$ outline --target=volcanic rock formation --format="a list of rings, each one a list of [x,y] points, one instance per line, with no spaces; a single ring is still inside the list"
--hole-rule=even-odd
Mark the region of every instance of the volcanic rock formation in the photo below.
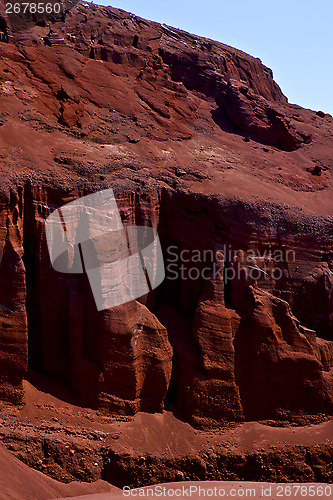
[[[22,380],[31,368],[44,372],[66,383],[85,405],[124,415],[142,411],[161,412],[166,406],[174,409],[195,425],[219,425],[225,421],[287,417],[297,414],[333,413],[333,336],[332,133],[333,117],[291,105],[260,60],[225,45],[134,16],[124,11],[81,2],[50,27],[34,25],[14,31],[2,13],[0,20],[0,142],[1,148],[0,397],[19,403],[22,396]],[[161,287],[137,301],[98,313],[85,275],[65,275],[52,269],[45,237],[45,220],[53,210],[74,199],[112,186],[124,225],[148,225],[157,229],[163,246],[167,276]]]

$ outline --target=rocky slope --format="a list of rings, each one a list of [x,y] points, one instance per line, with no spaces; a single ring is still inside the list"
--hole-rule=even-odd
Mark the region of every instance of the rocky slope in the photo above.
[[[22,381],[31,367],[65,382],[85,405],[125,416],[140,411],[160,412],[166,407],[175,408],[188,422],[204,426],[254,419],[292,418],[296,415],[331,414],[333,410],[332,181],[332,116],[290,105],[266,67],[259,60],[222,44],[142,19],[120,10],[81,2],[50,27],[33,25],[17,31],[3,14],[1,19],[0,68],[1,221],[1,301],[0,364],[1,398],[19,403],[23,396]],[[60,274],[52,269],[45,239],[45,219],[54,209],[74,199],[112,186],[125,225],[150,225],[157,229],[164,249],[168,279],[155,291],[138,301],[98,313],[85,276]],[[188,273],[208,267],[205,277],[188,278]],[[185,279],[173,270],[175,254],[178,265],[184,264]],[[192,262],[181,258],[198,252]]]
[[[62,482],[82,481],[93,482],[101,478],[120,488],[127,486],[135,487],[164,482],[180,481],[245,480],[280,482],[332,482],[333,475],[331,466],[333,453],[332,432],[332,421],[320,423],[320,417],[313,418],[312,425],[303,426],[289,425],[286,421],[277,425],[275,421],[231,424],[213,432],[209,429],[196,429],[169,411],[158,413],[139,412],[133,417],[110,416],[84,407],[60,384],[47,377],[40,377],[36,372],[32,377],[39,390],[27,381],[23,381],[25,405],[21,408],[1,406],[0,435],[3,443],[13,454],[27,465]],[[19,473],[12,459],[7,465],[5,472],[12,468],[12,476]],[[3,484],[8,485],[8,476],[3,473]],[[1,460],[2,451],[0,448],[0,470],[5,469]],[[67,487],[75,489],[76,485],[72,483]],[[36,476],[30,473],[31,483]],[[36,498],[45,498],[40,494]],[[46,477],[44,483],[49,484]]]
[[[110,497],[111,493],[116,493],[117,489],[102,481],[98,481],[93,485],[80,484],[74,482],[69,485],[60,483],[44,475],[40,472],[34,471],[12,456],[1,443],[0,448],[0,463],[1,477],[0,481],[2,498],[16,498],[14,499],[24,498],[28,500],[33,500],[37,498],[40,500],[46,500],[52,498],[61,498],[76,497],[84,495],[107,493]]]

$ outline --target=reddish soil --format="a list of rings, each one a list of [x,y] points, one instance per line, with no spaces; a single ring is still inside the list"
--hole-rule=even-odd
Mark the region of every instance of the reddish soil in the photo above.
[[[115,492],[116,488],[103,481],[98,481],[93,484],[87,484],[75,482],[68,484],[64,484],[53,479],[40,472],[33,470],[14,457],[1,443],[0,445],[0,470],[1,474],[0,478],[1,496],[2,499],[24,499],[28,500],[39,499],[39,500],[46,499],[66,497],[77,497],[82,495],[89,496],[93,493],[97,494],[106,492],[109,497],[111,492]]]
[[[98,491],[105,491],[105,485],[97,480],[105,479],[121,488],[125,486],[138,487],[170,481],[190,481],[222,479],[243,480],[255,479],[261,481],[282,482],[307,481],[311,482],[333,481],[330,463],[333,454],[332,421],[306,426],[291,425],[287,422],[281,422],[279,427],[276,422],[250,422],[208,431],[195,429],[169,411],[159,414],[139,413],[133,418],[111,416],[85,408],[69,402],[71,395],[64,387],[47,379],[38,377],[38,386],[46,385],[50,388],[46,393],[28,382],[24,382],[26,403],[21,409],[3,404],[1,410],[0,434],[5,445],[15,456],[30,466],[61,481],[97,481],[92,486]],[[59,483],[45,478],[45,488],[49,485],[54,487],[54,493],[66,495],[78,494],[80,485],[70,484],[67,489],[60,489]],[[31,474],[37,487],[45,476],[36,472],[31,472],[13,458],[10,463]],[[42,489],[37,498],[44,498]],[[92,492],[88,488],[81,493]],[[51,394],[62,395],[61,399]]]

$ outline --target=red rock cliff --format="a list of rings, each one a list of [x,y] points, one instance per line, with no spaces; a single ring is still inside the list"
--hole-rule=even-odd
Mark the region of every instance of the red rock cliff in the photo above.
[[[1,221],[1,303],[0,363],[1,397],[20,400],[22,379],[30,366],[64,380],[87,404],[130,415],[140,410],[161,411],[166,404],[176,407],[190,421],[198,424],[305,413],[331,413],[333,404],[332,273],[332,117],[288,104],[268,69],[257,59],[227,46],[142,19],[119,10],[80,3],[51,29],[37,25],[2,39],[0,65]],[[45,239],[45,219],[54,209],[74,199],[112,186],[125,224],[151,225],[159,231],[167,266],[170,246],[180,262],[182,251],[201,253],[195,268],[210,267],[204,278],[173,278],[168,270],[165,282],[150,296],[120,307],[97,313],[86,277],[62,275],[52,269]],[[203,256],[224,252],[224,263]],[[185,262],[185,273],[191,270],[191,262]],[[218,264],[222,272],[213,274]],[[239,253],[230,255],[229,247]]]

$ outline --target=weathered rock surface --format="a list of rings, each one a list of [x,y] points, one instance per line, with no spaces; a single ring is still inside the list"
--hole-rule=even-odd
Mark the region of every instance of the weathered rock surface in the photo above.
[[[332,117],[289,104],[273,79],[272,72],[257,59],[222,44],[138,18],[121,10],[80,3],[50,29],[39,25],[0,38],[0,146],[1,172],[0,367],[1,397],[18,401],[22,393],[21,382],[29,366],[63,380],[86,404],[123,415],[143,411],[160,412],[167,404],[197,425],[217,425],[227,420],[278,418],[300,414],[331,414],[333,405],[332,192]],[[149,225],[157,229],[164,249],[167,277],[159,289],[136,302],[97,313],[85,275],[65,275],[52,270],[46,243],[45,220],[54,209],[77,198],[112,186],[125,225]],[[217,251],[224,253],[224,263],[216,259]],[[201,257],[188,259],[195,250]],[[6,27],[1,20],[0,31],[5,34]]]
[[[250,287],[247,291],[247,295],[245,299],[248,304],[248,313],[244,315],[238,329],[235,340],[236,362],[236,379],[239,385],[244,411],[249,419],[258,419],[263,412],[271,417],[282,416],[289,412],[293,414],[301,411],[310,415],[314,407],[320,412],[332,412],[332,400],[331,396],[333,372],[329,364],[323,367],[322,360],[316,338],[315,331],[300,326],[299,322],[293,315],[287,302],[273,296],[261,290]]]
[[[18,200],[13,197],[9,200],[9,204],[2,207],[1,216],[0,281],[0,316],[1,320],[0,343],[0,393],[2,398],[15,402],[19,402],[22,396],[21,383],[27,370],[28,354],[28,348],[27,344],[28,338],[26,308],[25,302],[26,296],[26,288],[25,267],[23,261],[23,232],[22,209],[22,199]]]

